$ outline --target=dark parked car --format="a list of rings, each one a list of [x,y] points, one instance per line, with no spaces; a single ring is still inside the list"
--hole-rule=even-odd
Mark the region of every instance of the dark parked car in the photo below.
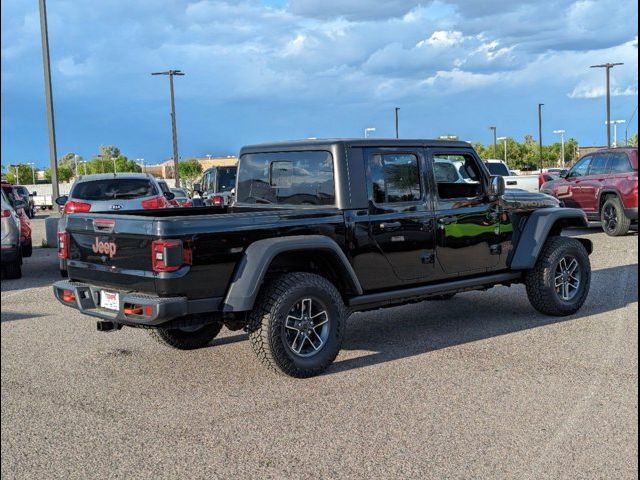
[[[35,213],[36,209],[35,207],[34,198],[33,198],[36,194],[36,192],[30,192],[25,186],[18,185],[14,186],[23,199],[27,204],[27,209],[26,207],[25,212],[30,219],[35,217]]]
[[[227,166],[225,167],[213,167],[208,169],[204,172],[200,183],[194,184],[194,191],[199,193],[205,206],[211,206],[222,207],[230,204],[233,200],[233,192],[236,182],[237,166]]]
[[[20,220],[14,208],[15,200],[13,203],[6,194],[4,189],[0,190],[1,202],[1,263],[2,271],[7,279],[19,279],[22,275],[21,269],[22,263],[22,248],[20,240],[21,232]],[[19,200],[17,206],[21,206],[22,200]]]
[[[559,199],[565,206],[583,209],[590,220],[596,220],[601,222],[603,230],[610,236],[625,235],[629,230],[631,223],[638,221],[638,148],[615,148],[602,150],[583,156],[562,178],[543,184],[542,191]]]
[[[590,240],[560,236],[565,227],[586,225],[586,216],[580,209],[560,208],[557,200],[547,195],[506,189],[503,177],[492,177],[472,147],[466,142],[418,140],[318,140],[252,146],[241,149],[238,171],[236,201],[230,208],[188,208],[71,216],[58,253],[68,264],[69,280],[55,283],[53,290],[61,303],[98,318],[98,331],[116,330],[125,326],[150,328],[153,337],[174,348],[189,349],[206,346],[223,327],[246,330],[259,360],[270,369],[299,378],[319,374],[332,363],[340,349],[349,313],[431,299],[447,299],[459,292],[523,283],[533,307],[546,315],[565,316],[580,310],[590,289]],[[434,163],[444,160],[461,164],[468,178],[461,183],[457,177],[434,176]]]

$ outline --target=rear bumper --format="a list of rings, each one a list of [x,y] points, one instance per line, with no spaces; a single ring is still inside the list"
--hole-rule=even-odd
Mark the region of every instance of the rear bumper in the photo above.
[[[634,208],[625,208],[624,211],[626,217],[634,221],[638,221],[638,208],[636,207]]]
[[[11,246],[6,248],[3,244],[1,251],[1,262],[2,264],[15,262],[19,257],[19,246]]]
[[[214,312],[219,311],[223,299],[216,297],[194,300],[190,300],[185,297],[160,297],[116,290],[63,279],[53,284],[54,295],[62,304],[76,309],[85,314],[122,325],[148,327],[157,327],[174,319],[191,314]],[[119,293],[119,311],[111,310],[100,307],[100,290]],[[65,291],[72,293],[72,299],[65,295]]]

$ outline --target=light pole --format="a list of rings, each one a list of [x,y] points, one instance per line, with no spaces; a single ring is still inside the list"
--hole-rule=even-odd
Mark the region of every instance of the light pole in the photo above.
[[[504,137],[499,137],[498,136],[497,141],[502,141],[504,146],[504,161],[507,166],[508,166],[507,157],[507,137],[506,137],[502,136]]]
[[[145,169],[144,158],[138,158],[136,160],[141,167],[141,172],[144,173],[145,173]]]
[[[376,130],[376,128],[374,127],[368,127],[364,129],[364,139],[369,138],[369,134],[375,132]]]
[[[399,137],[399,112],[400,108],[399,107],[395,107],[395,125],[396,139],[400,138]]]
[[[614,127],[614,138],[613,147],[617,147],[617,125],[626,123],[626,120],[610,120],[608,123],[613,125]]]
[[[561,165],[563,169],[565,166],[565,155],[564,138],[565,130],[561,129],[557,130],[554,130],[553,133],[556,134],[560,134],[561,136]]]
[[[74,154],[75,172],[75,174],[76,178],[77,178],[79,174],[78,167],[78,161],[80,158],[80,156],[78,154]]]
[[[27,164],[31,165],[32,173],[32,177],[33,185],[37,184],[36,183],[35,178],[35,164],[34,162],[30,162]]]
[[[496,158],[497,154],[497,130],[496,126],[490,126],[489,129],[492,130],[493,134],[493,158]]]
[[[606,72],[606,114],[607,136],[607,145],[610,149],[611,145],[610,112],[610,69],[616,66],[623,65],[623,63],[605,63],[607,64],[593,65],[589,68],[605,68]]]
[[[151,73],[154,75],[168,75],[170,82],[171,114],[172,126],[173,157],[174,163],[174,172],[175,186],[179,188],[179,176],[178,169],[179,161],[177,137],[175,106],[174,88],[173,77],[176,76],[184,76],[185,74],[179,70],[171,70]]]
[[[543,103],[539,103],[538,106],[538,115],[539,137],[539,163],[540,173],[542,173],[543,167],[543,159],[542,136],[542,109]]]
[[[114,170],[114,174],[118,173],[117,172],[116,163],[116,157],[114,156],[111,157],[113,164]]]
[[[636,104],[635,108],[629,120],[625,129],[625,146],[629,146],[628,141],[628,130],[632,120],[636,113],[637,113],[638,105]]]

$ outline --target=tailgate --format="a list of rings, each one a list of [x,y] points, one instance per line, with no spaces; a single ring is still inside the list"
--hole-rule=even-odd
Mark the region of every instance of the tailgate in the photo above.
[[[149,217],[126,215],[87,215],[77,214],[68,216],[66,231],[69,235],[67,269],[71,278],[92,283],[110,285],[145,292],[155,292],[155,273],[152,268],[151,245],[154,239],[152,235],[154,219]]]

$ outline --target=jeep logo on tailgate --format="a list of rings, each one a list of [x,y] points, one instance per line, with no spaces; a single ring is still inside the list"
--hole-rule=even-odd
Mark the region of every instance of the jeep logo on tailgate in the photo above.
[[[113,258],[115,256],[117,249],[115,242],[105,242],[99,241],[99,237],[95,237],[95,242],[92,246],[92,250],[94,253],[107,254],[109,255],[109,258]]]

